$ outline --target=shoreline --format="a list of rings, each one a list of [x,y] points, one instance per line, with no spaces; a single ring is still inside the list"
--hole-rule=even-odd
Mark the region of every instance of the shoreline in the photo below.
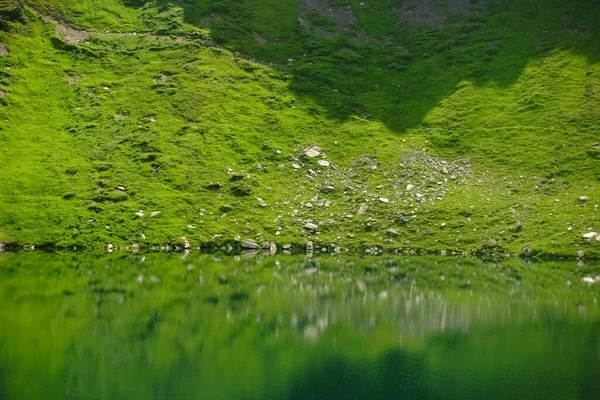
[[[499,261],[513,259],[521,259],[525,261],[558,261],[571,262],[600,261],[600,256],[580,254],[576,255],[560,253],[544,253],[531,250],[517,254],[476,251],[468,251],[457,249],[446,249],[369,247],[345,248],[330,246],[315,246],[311,249],[310,244],[291,243],[283,245],[273,242],[261,244],[256,247],[246,247],[241,242],[227,243],[208,242],[198,246],[176,244],[143,246],[136,243],[126,246],[115,246],[111,245],[101,246],[58,246],[53,244],[25,245],[0,242],[0,254],[4,254],[36,251],[49,253],[58,252],[89,253],[125,253],[140,254],[163,253],[189,254],[193,253],[206,254],[223,254],[229,256],[242,256],[253,257],[261,255],[266,256],[287,255],[291,256],[300,255],[314,256],[325,255],[356,256],[385,256],[408,257],[431,256],[454,258],[473,258],[485,261]]]

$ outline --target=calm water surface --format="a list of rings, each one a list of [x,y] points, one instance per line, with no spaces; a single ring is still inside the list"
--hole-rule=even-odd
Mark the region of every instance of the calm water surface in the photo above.
[[[600,266],[571,263],[526,264],[516,259],[497,264],[465,259],[375,258],[236,258],[210,255],[100,255],[23,253],[0,255],[0,400],[109,399],[233,399],[600,399],[600,283],[590,284],[582,278],[600,275]]]

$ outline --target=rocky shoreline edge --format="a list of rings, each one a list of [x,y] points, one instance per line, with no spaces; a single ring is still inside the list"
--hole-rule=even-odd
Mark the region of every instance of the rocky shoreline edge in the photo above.
[[[549,253],[537,252],[529,246],[525,246],[520,254],[513,254],[495,249],[480,249],[476,251],[467,251],[459,249],[403,248],[392,248],[377,246],[371,247],[344,248],[337,246],[320,244],[316,245],[312,242],[279,244],[275,242],[259,243],[253,240],[246,239],[238,241],[226,243],[209,242],[194,246],[185,240],[181,243],[177,243],[165,245],[142,245],[135,243],[125,246],[120,246],[109,244],[101,246],[60,246],[53,244],[23,245],[0,242],[0,253],[15,253],[23,251],[58,252],[101,252],[105,253],[124,252],[136,254],[160,252],[189,254],[193,253],[212,254],[218,253],[226,255],[247,257],[285,255],[304,255],[308,256],[327,255],[405,256],[433,256],[463,258],[475,258],[487,261],[498,261],[518,258],[530,261],[575,261],[581,265],[585,261],[600,261],[600,255],[586,254],[582,249],[575,254]]]

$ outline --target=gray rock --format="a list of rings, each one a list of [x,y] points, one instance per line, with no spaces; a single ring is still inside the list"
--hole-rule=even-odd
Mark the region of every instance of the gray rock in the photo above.
[[[408,184],[406,187],[406,191],[410,191],[414,189],[416,187],[412,184]]]
[[[312,241],[308,241],[306,244],[306,251],[310,253],[311,252],[314,250],[314,246]]]
[[[267,167],[263,164],[257,164],[257,170],[264,173],[267,173],[268,171]]]
[[[585,254],[583,250],[579,250],[577,253],[579,259],[583,259]]]
[[[304,225],[304,229],[314,232],[318,230],[318,226],[315,224],[311,223],[307,223]]]
[[[381,197],[379,199],[380,202],[385,203],[389,203],[389,199]]]
[[[365,213],[367,211],[368,207],[369,206],[363,205],[361,205],[357,213],[357,215],[361,215]]]
[[[259,249],[260,247],[260,245],[254,241],[249,239],[246,239],[242,241],[242,247],[248,249]]]
[[[329,161],[323,160],[319,160],[318,163],[321,166],[325,167],[329,167],[330,165]]]
[[[326,193],[331,193],[335,191],[336,190],[334,186],[325,186],[320,189],[321,192]]]
[[[271,242],[269,249],[269,252],[271,256],[275,255],[277,252],[277,247],[275,242]]]
[[[267,203],[261,198],[257,198],[258,202],[261,207],[266,207],[267,205]]]
[[[392,228],[391,228],[387,230],[388,235],[391,237],[397,237],[399,236],[399,232],[396,230]]]
[[[118,186],[118,191],[125,192],[128,190],[123,186]]]
[[[292,245],[293,244],[285,244],[282,246],[284,250],[287,250],[291,249]]]
[[[211,183],[206,186],[206,188],[209,190],[219,190],[221,187],[222,186],[218,183]]]
[[[296,163],[293,163],[292,166],[295,170],[296,168],[296,170],[301,168],[301,165]]]
[[[578,199],[583,202],[587,202],[589,199],[589,197],[587,196],[580,196]]]
[[[304,154],[308,157],[312,158],[317,157],[320,155],[320,148],[316,146],[313,146],[305,151]]]

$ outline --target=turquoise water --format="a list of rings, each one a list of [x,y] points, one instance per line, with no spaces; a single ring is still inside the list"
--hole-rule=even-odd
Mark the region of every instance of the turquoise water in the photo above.
[[[588,283],[600,274],[599,266],[570,263],[526,263],[516,259],[497,264],[465,259],[406,258],[294,257],[239,258],[210,255],[96,255],[23,253],[0,255],[0,399],[372,399],[600,399],[600,283]]]

